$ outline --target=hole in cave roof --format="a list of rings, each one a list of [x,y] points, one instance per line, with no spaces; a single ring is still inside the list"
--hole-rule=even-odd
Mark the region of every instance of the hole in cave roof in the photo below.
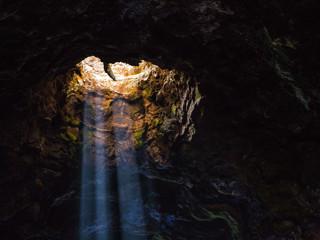
[[[159,67],[147,61],[141,60],[138,66],[133,66],[127,63],[121,62],[110,63],[104,64],[100,58],[94,56],[90,56],[79,62],[83,72],[86,76],[83,81],[93,80],[99,86],[104,88],[108,88],[119,93],[123,91],[124,87],[130,87],[135,85],[139,82],[147,79],[151,75],[152,71]]]

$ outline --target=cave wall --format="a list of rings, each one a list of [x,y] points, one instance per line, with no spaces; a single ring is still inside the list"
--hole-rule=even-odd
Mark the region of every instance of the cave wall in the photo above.
[[[184,169],[188,184],[193,183],[195,196],[200,191],[220,194],[211,201],[216,201],[223,196],[230,196],[236,188],[231,181],[225,183],[231,192],[222,191],[222,187],[208,191],[216,179],[235,179],[242,184],[241,196],[250,196],[242,202],[250,208],[227,203],[242,212],[243,219],[252,219],[253,226],[243,227],[249,235],[262,238],[319,239],[319,221],[317,217],[319,206],[319,92],[319,40],[318,15],[319,3],[315,1],[208,1],[65,1],[58,3],[51,1],[1,1],[1,42],[0,101],[2,115],[1,122],[1,196],[7,196],[14,192],[14,199],[1,197],[1,225],[0,229],[9,239],[18,236],[26,229],[33,235],[30,218],[36,222],[49,221],[47,216],[39,216],[39,201],[48,209],[56,196],[65,194],[76,178],[77,166],[71,159],[70,151],[75,147],[71,140],[62,150],[53,149],[56,141],[64,141],[57,130],[60,120],[56,114],[65,100],[65,83],[62,79],[52,82],[86,57],[93,55],[100,57],[103,62],[125,61],[136,65],[142,58],[165,68],[173,68],[196,75],[200,82],[199,90],[203,96],[204,112],[198,130],[191,144],[185,143],[178,145],[171,162],[175,166],[189,166]],[[17,223],[26,227],[19,232],[13,231]],[[16,210],[14,205],[26,201],[26,205]],[[14,209],[17,214],[6,216],[9,209]],[[48,165],[57,167],[54,172],[47,170]],[[33,192],[30,197],[26,197],[30,185]],[[217,169],[213,166],[221,166],[229,170]],[[202,203],[206,203],[206,197],[201,195]],[[44,148],[46,155],[39,159]],[[255,216],[253,208],[260,216]],[[33,168],[35,163],[40,168]]]

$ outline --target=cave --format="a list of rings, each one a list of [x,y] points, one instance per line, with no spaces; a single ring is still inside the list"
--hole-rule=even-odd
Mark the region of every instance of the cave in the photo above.
[[[320,55],[319,0],[287,0],[254,1],[216,0],[115,0],[64,0],[60,2],[39,0],[0,1],[1,60],[0,71],[0,240],[243,240],[247,239],[266,240],[320,240],[320,160],[320,85],[319,81]]]

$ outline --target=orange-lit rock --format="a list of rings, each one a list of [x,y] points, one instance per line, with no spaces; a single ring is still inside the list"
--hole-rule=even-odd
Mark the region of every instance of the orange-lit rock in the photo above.
[[[69,74],[68,96],[65,111],[71,117],[67,121],[80,118],[79,113],[73,114],[79,103],[87,108],[83,121],[89,128],[90,138],[86,137],[90,141],[95,141],[103,136],[109,140],[104,142],[106,154],[112,159],[117,156],[111,156],[117,152],[110,149],[114,148],[113,130],[116,128],[125,134],[125,141],[120,141],[117,151],[125,152],[145,149],[150,161],[157,162],[163,164],[168,160],[173,143],[179,138],[190,141],[194,133],[193,112],[201,99],[195,79],[174,70],[164,70],[146,61],[141,61],[139,66],[132,66],[128,64],[119,62],[109,65],[108,73],[105,72],[103,64],[98,57],[89,57],[77,64],[80,75],[74,71]],[[94,148],[94,143],[87,146]]]

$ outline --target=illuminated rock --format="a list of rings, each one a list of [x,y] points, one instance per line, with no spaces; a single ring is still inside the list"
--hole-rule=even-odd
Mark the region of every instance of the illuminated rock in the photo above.
[[[147,61],[141,61],[138,66],[132,66],[126,63],[118,62],[109,65],[109,71],[113,78],[104,70],[104,65],[99,58],[91,56],[80,62],[77,66],[79,73],[71,72],[71,79],[69,79],[69,88],[67,106],[68,111],[76,108],[76,105],[86,100],[89,113],[95,111],[95,114],[88,114],[88,118],[83,121],[88,123],[92,129],[97,128],[109,135],[109,139],[113,137],[112,133],[115,127],[124,133],[129,141],[119,145],[120,147],[119,151],[124,152],[134,149],[138,151],[141,149],[145,149],[150,161],[158,162],[162,164],[166,163],[170,155],[170,150],[175,141],[179,138],[190,142],[195,132],[193,114],[201,99],[195,79],[189,76],[175,70],[164,70],[157,66]],[[114,148],[114,142],[108,141],[105,148],[110,154],[110,148]],[[94,127],[95,118],[103,118],[107,119]],[[117,118],[117,121],[111,121],[119,111],[123,111],[122,116]],[[102,104],[94,105],[98,98]],[[98,133],[93,133],[93,139],[98,137]],[[79,117],[75,115],[71,117],[78,119]]]

